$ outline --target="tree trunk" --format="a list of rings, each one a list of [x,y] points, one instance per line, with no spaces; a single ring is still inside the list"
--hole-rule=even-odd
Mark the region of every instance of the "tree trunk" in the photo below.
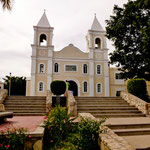
[[[60,105],[60,95],[56,95],[56,105]]]

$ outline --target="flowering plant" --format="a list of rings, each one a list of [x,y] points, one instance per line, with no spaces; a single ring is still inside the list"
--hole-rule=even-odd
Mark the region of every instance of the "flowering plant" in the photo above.
[[[23,150],[24,148],[24,143],[27,139],[31,138],[31,135],[24,134],[28,131],[27,130],[23,128],[19,128],[15,129],[17,128],[9,129],[9,128],[5,131],[1,130],[0,133],[0,150]]]

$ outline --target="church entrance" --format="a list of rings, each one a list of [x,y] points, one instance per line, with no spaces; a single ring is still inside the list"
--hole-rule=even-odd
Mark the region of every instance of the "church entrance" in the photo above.
[[[69,89],[68,90],[72,91],[72,92],[74,96],[78,96],[78,87],[76,83],[77,82],[75,82],[71,80],[67,80],[68,83],[69,81]]]

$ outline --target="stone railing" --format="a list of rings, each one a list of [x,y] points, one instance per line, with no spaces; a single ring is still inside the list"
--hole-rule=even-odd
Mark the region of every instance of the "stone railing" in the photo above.
[[[47,90],[46,103],[46,113],[49,113],[51,111],[52,107],[52,92],[49,90]]]
[[[99,134],[99,141],[100,149],[103,150],[135,150],[130,144],[121,137],[120,137],[116,134],[110,129],[106,126],[104,126],[104,128],[106,132],[104,133]],[[97,119],[92,115],[89,113],[80,113],[78,114],[79,118],[79,122],[81,117],[83,118],[87,118],[93,120],[99,120]]]
[[[66,103],[68,108],[69,114],[71,111],[72,115],[72,116],[76,116],[77,114],[77,104],[75,99],[71,91],[67,91],[66,93],[67,101]]]
[[[0,89],[0,111],[3,111],[1,112],[5,111],[5,107],[4,107],[3,103],[8,94],[8,90],[4,89]]]
[[[0,104],[2,104],[5,99],[6,98],[8,94],[8,90],[4,89],[0,89]]]
[[[30,132],[26,134],[31,136],[31,138],[30,139],[26,141],[24,146],[24,150],[43,150],[43,143],[44,129],[44,128],[40,126],[44,125],[42,123],[39,127],[38,126],[34,132]]]
[[[125,92],[121,92],[121,97],[131,105],[133,105],[137,108],[143,113],[147,115],[149,115],[150,113],[150,103],[148,103],[137,97],[129,93]]]

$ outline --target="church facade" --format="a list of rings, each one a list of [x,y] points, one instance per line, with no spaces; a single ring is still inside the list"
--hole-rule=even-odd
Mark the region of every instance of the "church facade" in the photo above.
[[[29,96],[46,96],[47,90],[50,90],[50,83],[54,80],[63,80],[69,82],[70,85],[68,90],[72,90],[75,96],[115,96],[119,95],[120,91],[126,90],[126,88],[124,80],[120,78],[119,72],[117,68],[110,68],[108,65],[108,50],[106,41],[105,32],[99,22],[96,16],[95,17],[90,30],[87,31],[86,41],[87,43],[87,49],[85,53],[79,49],[72,44],[70,44],[59,51],[54,51],[53,38],[53,32],[54,28],[50,26],[49,22],[45,13],[44,13],[37,25],[38,26],[34,26],[34,43],[30,46],[32,46],[31,67],[31,78],[27,78],[26,95]]]

